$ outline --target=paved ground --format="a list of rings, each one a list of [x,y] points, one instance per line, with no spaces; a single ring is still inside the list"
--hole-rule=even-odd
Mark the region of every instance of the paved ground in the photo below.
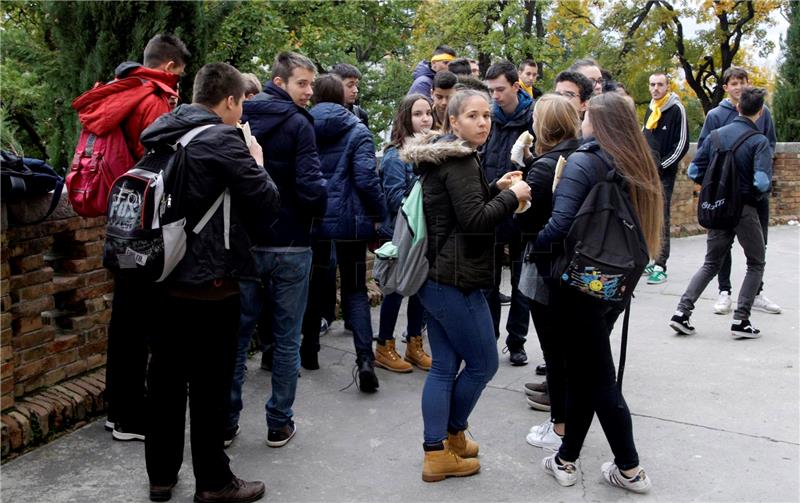
[[[637,496],[603,485],[599,466],[612,456],[596,420],[582,452],[582,479],[575,487],[562,488],[539,468],[543,451],[525,444],[524,437],[530,426],[548,417],[525,406],[522,383],[535,380],[534,366],[541,358],[534,334],[528,346],[531,365],[512,368],[503,354],[500,370],[483,395],[471,419],[473,435],[481,445],[482,472],[474,477],[427,484],[420,480],[422,426],[419,401],[425,372],[397,375],[380,370],[380,393],[366,396],[350,386],[353,351],[350,335],[337,323],[324,339],[320,371],[302,373],[295,410],[299,434],[284,448],[272,449],[265,446],[264,397],[269,388],[269,374],[258,369],[258,360],[251,359],[241,434],[229,452],[235,473],[244,478],[265,480],[269,488],[265,501],[380,501],[391,502],[440,501],[598,501],[639,499],[645,501],[799,501],[798,462],[799,454],[798,303],[800,227],[771,228],[766,278],[767,294],[783,306],[783,315],[754,314],[753,321],[765,334],[760,340],[733,340],[729,335],[729,318],[711,314],[715,288],[708,289],[693,318],[698,335],[678,338],[666,324],[683,289],[702,260],[705,248],[703,236],[673,240],[669,282],[660,286],[641,286],[634,304],[624,392],[634,416],[635,435],[641,459],[655,485],[650,496]],[[99,421],[2,466],[2,501],[15,502],[147,501],[147,485],[142,444],[113,442]],[[173,501],[191,502],[194,487],[191,466],[185,463]],[[741,251],[736,248],[734,285],[740,284],[745,263]],[[373,314],[373,326],[378,322],[377,309]]]

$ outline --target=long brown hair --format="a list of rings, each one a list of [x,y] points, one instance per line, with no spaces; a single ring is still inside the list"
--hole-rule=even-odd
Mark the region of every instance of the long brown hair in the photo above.
[[[654,159],[651,151],[640,129],[633,107],[626,98],[617,93],[611,92],[592,97],[589,102],[587,112],[594,136],[602,150],[611,156],[615,163],[617,171],[626,179],[633,206],[637,214],[651,257],[657,257],[661,251],[661,231],[663,223],[663,201],[662,188]]]
[[[564,97],[554,94],[546,94],[536,101],[533,115],[534,119],[533,128],[536,137],[535,150],[535,155],[541,155],[551,150],[557,145],[565,140],[576,138],[580,127],[580,120],[574,106]]]
[[[385,148],[393,146],[398,149],[402,148],[404,143],[407,138],[414,135],[412,120],[412,110],[415,103],[420,100],[424,100],[432,107],[430,99],[419,93],[414,93],[407,96],[401,101],[395,116],[392,126],[390,141]]]

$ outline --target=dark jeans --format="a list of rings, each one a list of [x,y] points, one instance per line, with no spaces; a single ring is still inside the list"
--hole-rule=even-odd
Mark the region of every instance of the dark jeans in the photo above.
[[[175,481],[183,460],[187,395],[189,400],[190,430],[192,461],[197,490],[218,490],[231,481],[233,475],[229,467],[229,459],[223,449],[225,418],[230,393],[240,309],[239,294],[220,300],[198,300],[166,296],[159,311],[159,317],[147,316],[152,320],[160,320],[149,327],[148,338],[152,354],[148,375],[149,396],[148,419],[145,447],[147,470],[151,484],[164,485]]]
[[[573,462],[578,459],[588,430],[596,413],[614,456],[614,463],[622,470],[638,467],[639,459],[634,443],[630,411],[616,383],[616,377],[609,336],[620,311],[603,302],[562,286],[553,292],[556,297],[556,322],[566,346],[570,349],[565,352],[568,384],[566,408],[565,434],[558,455],[561,460]]]
[[[143,313],[151,313],[159,304],[160,287],[116,278],[115,280],[111,319],[109,324],[106,381],[106,399],[108,403],[108,417],[110,421],[121,424],[123,428],[135,431],[144,428],[144,412],[146,408],[146,375],[148,363],[148,348],[145,334],[151,329],[152,316],[143,316]]]
[[[293,415],[292,406],[295,398],[298,374],[300,365],[299,356],[301,329],[308,293],[308,278],[311,266],[312,254],[310,248],[304,251],[288,252],[276,252],[254,247],[252,253],[258,273],[262,277],[263,291],[258,281],[240,281],[241,307],[236,363],[231,391],[229,414],[226,428],[231,432],[236,430],[243,405],[242,398],[242,385],[245,379],[247,353],[252,336],[263,309],[270,315],[270,336],[273,346],[273,354],[271,378],[271,395],[266,403],[267,428],[278,429],[288,424]]]
[[[731,252],[730,247],[723,258],[718,277],[718,284],[720,293],[724,291],[730,293],[732,292],[731,277],[731,267],[732,267]],[[768,238],[769,216],[769,198],[766,196],[754,204],[762,230],[765,248],[766,247]],[[758,288],[757,295],[763,290],[763,280]]]
[[[367,241],[334,241],[339,272],[343,315],[352,327],[357,358],[357,362],[373,360],[372,341],[373,336],[370,315],[370,309],[366,286],[366,261]],[[303,323],[303,339],[301,345],[301,353],[315,353],[319,351],[319,338],[321,315],[327,293],[324,286],[330,276],[331,240],[319,240],[312,246],[313,260],[308,300]]]
[[[528,299],[520,293],[518,287],[522,263],[522,253],[524,246],[520,239],[513,239],[508,243],[511,262],[511,301],[506,326],[507,334],[506,345],[510,347],[522,347],[526,341],[529,325],[529,314]],[[499,289],[502,279],[502,269],[505,243],[496,243],[494,251],[494,272],[495,284],[493,288],[484,292],[489,306],[496,340],[500,335],[500,329],[501,305],[499,295]]]
[[[566,417],[567,373],[563,342],[555,315],[555,307],[551,298],[551,305],[545,305],[531,300],[529,303],[531,315],[543,354],[546,367],[546,377],[551,408],[551,420],[555,423],[564,423]]]
[[[417,294],[427,314],[428,337],[431,348],[432,366],[425,382],[422,395],[422,410],[424,425],[424,441],[429,444],[439,442],[447,438],[448,430],[459,431],[466,429],[469,416],[487,383],[491,380],[498,368],[497,340],[493,338],[492,322],[485,297],[480,290],[466,292],[457,288],[427,280]],[[464,368],[459,373],[463,362]]]
[[[733,230],[709,230],[707,237],[707,250],[703,265],[692,278],[678,305],[678,309],[682,314],[690,315],[694,309],[695,303],[710,282],[719,271],[725,252],[730,250],[734,237],[738,240],[744,251],[747,262],[747,271],[737,301],[737,305],[733,318],[737,320],[749,320],[752,305],[761,284],[765,262],[765,249],[761,226],[758,217],[756,209],[750,205],[745,205],[739,222]]]
[[[403,298],[400,294],[392,293],[384,297],[380,310],[379,335],[379,339],[383,341],[394,339],[394,331],[401,306]],[[408,298],[407,307],[407,333],[409,337],[417,336],[421,335],[423,324],[423,318],[424,310],[417,296],[414,295]]]
[[[663,209],[662,246],[661,252],[654,264],[661,267],[666,271],[667,267],[667,263],[670,253],[670,231],[671,201],[676,177],[677,169],[671,169],[670,171],[660,171],[660,179],[662,184],[664,200]]]

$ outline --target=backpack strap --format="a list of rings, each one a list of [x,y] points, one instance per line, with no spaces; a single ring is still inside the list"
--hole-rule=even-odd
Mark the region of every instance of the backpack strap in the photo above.
[[[199,126],[192,129],[186,133],[173,145],[173,149],[177,149],[178,143],[185,148],[197,135],[206,130],[218,124],[207,124],[205,125]]]
[[[622,330],[621,335],[621,340],[619,360],[618,368],[617,383],[619,394],[618,392],[618,397],[622,397],[621,393],[626,359],[628,333],[630,314],[631,299],[629,299],[624,313]],[[621,406],[622,404],[617,405]]]
[[[752,130],[743,134],[733,145],[730,150],[734,152],[747,140],[752,137],[758,135],[763,135],[758,131]]]

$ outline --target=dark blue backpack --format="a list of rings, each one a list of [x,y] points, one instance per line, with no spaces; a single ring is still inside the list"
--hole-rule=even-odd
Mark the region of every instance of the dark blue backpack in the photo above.
[[[53,192],[51,203],[45,215],[33,222],[25,222],[29,224],[42,221],[54,211],[59,202],[63,187],[64,179],[56,173],[54,169],[42,160],[37,159],[20,157],[10,151],[1,151],[0,156],[0,196],[4,202],[18,202],[32,197],[41,196]]]

